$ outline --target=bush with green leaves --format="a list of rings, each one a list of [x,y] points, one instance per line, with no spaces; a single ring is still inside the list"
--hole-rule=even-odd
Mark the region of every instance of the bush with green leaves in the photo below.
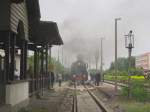
[[[30,110],[25,108],[21,108],[18,112],[32,112]]]
[[[131,93],[131,98],[137,101],[142,101],[140,102],[146,101],[150,98],[149,97],[148,93],[143,84],[144,83],[141,83],[137,81],[133,81],[132,84],[130,92],[131,92],[130,95]],[[128,89],[129,91],[128,87],[123,87],[122,90],[122,95],[127,97],[128,95]]]

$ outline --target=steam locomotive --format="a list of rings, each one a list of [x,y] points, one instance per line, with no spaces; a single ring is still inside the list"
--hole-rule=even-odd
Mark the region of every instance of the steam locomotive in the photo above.
[[[72,63],[71,68],[71,70],[72,80],[77,81],[83,82],[87,80],[88,78],[87,65],[83,60],[77,60],[76,62]]]

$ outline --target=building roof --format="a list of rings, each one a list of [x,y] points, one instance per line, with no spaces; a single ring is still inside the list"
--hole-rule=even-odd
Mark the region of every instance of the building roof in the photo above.
[[[9,0],[13,3],[20,3],[24,2],[24,0]]]
[[[41,17],[40,8],[39,4],[39,0],[26,0],[27,9],[28,13],[29,21],[34,21],[32,20],[38,19],[38,21]]]
[[[62,39],[60,35],[58,27],[56,22],[48,21],[40,21],[40,25],[39,29],[41,33],[41,38],[42,36],[45,37],[46,41],[51,45],[62,45],[63,43]]]
[[[3,18],[0,19],[0,30],[2,31],[1,27],[5,29],[4,31],[7,29],[9,29],[9,18],[10,20],[9,13],[9,9],[10,1],[13,2],[17,3],[26,2],[28,18],[29,28],[29,39],[32,43],[39,44],[43,44],[48,43],[50,45],[59,45],[63,44],[63,42],[59,33],[58,27],[56,22],[46,21],[40,21],[41,15],[40,11],[39,0],[7,0],[1,0],[0,3],[1,3],[0,12],[4,15]],[[6,39],[4,38],[5,39],[0,39],[0,41],[4,41]],[[1,35],[4,35],[4,33],[2,34],[1,32],[0,36]],[[4,12],[5,10],[5,14]],[[3,37],[5,36],[1,36]]]
[[[34,27],[35,30],[33,30],[31,36],[32,36],[31,39],[32,42],[38,44],[43,44],[48,43],[50,45],[62,45],[63,43],[62,39],[59,33],[58,27],[56,22],[46,21],[40,21],[38,25],[37,24],[35,29]]]
[[[59,33],[59,31],[56,23],[55,22],[47,21],[40,21],[41,15],[40,11],[39,0],[26,0],[27,8],[28,12],[29,24],[29,35],[30,35],[29,37],[31,41],[32,42],[38,44],[43,44],[48,43],[50,45],[59,45],[63,44],[63,42]]]
[[[15,33],[17,33],[17,29],[18,25],[19,24],[18,19],[22,21],[23,21],[24,24],[23,24],[25,32],[25,38],[23,39],[28,40],[28,36],[29,36],[28,32],[28,28],[31,29],[28,27],[28,23],[26,19],[28,19],[29,23],[29,24],[33,22],[32,21],[38,20],[39,21],[41,16],[40,11],[39,0],[0,0],[0,12],[3,16],[0,17],[0,31],[2,32],[6,31],[10,31],[10,30],[14,32]],[[27,16],[26,13],[26,9],[27,11]],[[4,36],[1,37],[5,38]],[[14,3],[13,4],[13,5],[10,4]],[[24,7],[25,6],[27,7]]]
[[[135,57],[138,58],[144,57],[150,55],[150,52],[146,52],[146,53],[141,54]]]

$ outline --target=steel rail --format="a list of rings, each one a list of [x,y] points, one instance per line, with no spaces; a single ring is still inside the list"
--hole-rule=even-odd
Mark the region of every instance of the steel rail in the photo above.
[[[111,111],[107,109],[101,101],[89,90],[87,86],[86,88],[85,84],[84,87],[89,94],[95,102],[97,105],[102,111],[103,112],[111,112]]]
[[[78,112],[77,99],[77,92],[76,83],[74,81],[74,90],[73,99],[72,112]]]

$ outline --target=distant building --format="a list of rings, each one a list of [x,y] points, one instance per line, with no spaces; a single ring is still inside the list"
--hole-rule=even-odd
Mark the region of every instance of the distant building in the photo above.
[[[136,57],[136,67],[139,68],[143,68],[145,70],[150,70],[150,52],[146,53],[145,53]]]

